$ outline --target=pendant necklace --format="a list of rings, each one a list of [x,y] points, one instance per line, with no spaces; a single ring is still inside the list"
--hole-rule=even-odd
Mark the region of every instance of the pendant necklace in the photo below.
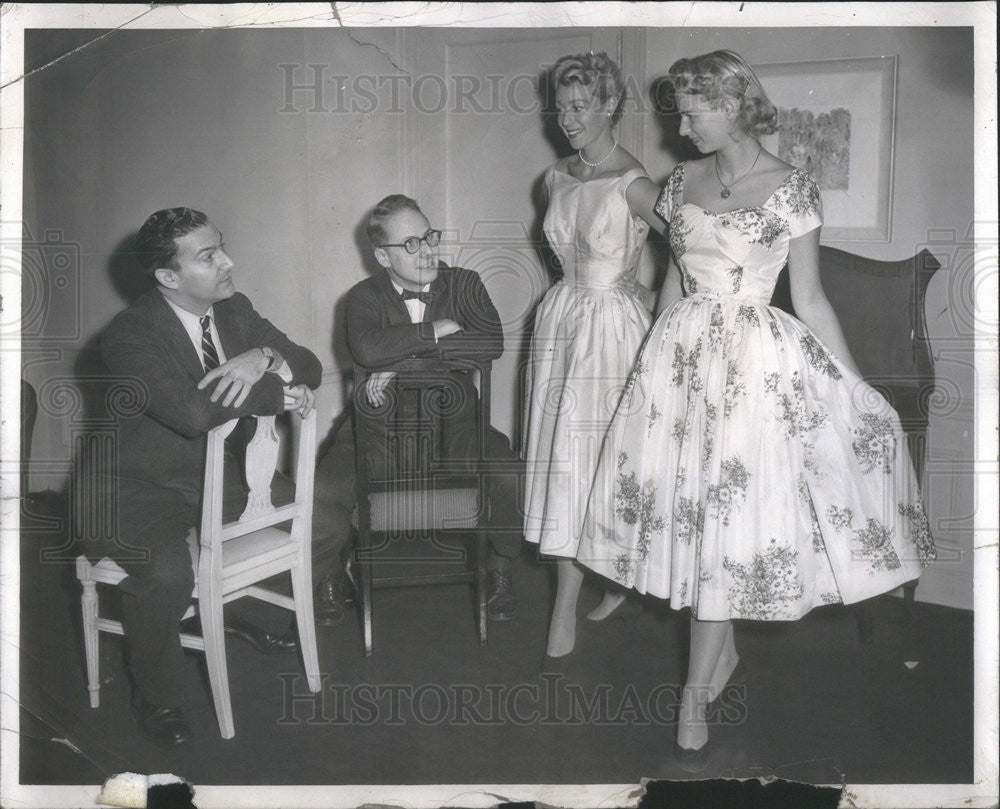
[[[723,182],[719,170],[718,154],[715,155],[715,168],[718,180],[722,188],[720,195],[724,200],[731,196],[730,188],[747,176],[752,172],[757,162],[762,151],[762,146],[759,145],[757,154],[749,170],[739,177],[735,179],[728,185]]]

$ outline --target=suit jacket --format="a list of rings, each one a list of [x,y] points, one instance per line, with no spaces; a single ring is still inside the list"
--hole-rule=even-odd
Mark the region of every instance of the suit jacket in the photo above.
[[[129,377],[139,386],[144,405],[137,416],[121,418],[118,442],[120,496],[129,497],[128,480],[177,489],[196,496],[201,491],[207,431],[240,416],[277,414],[283,411],[283,381],[274,373],[266,373],[254,386],[241,407],[225,407],[209,400],[215,384],[199,391],[196,386],[205,373],[199,355],[179,320],[157,288],[141,296],[134,304],[116,316],[102,337],[101,346],[105,363],[114,376]],[[238,293],[214,305],[215,324],[226,356],[230,359],[251,348],[269,346],[282,354],[293,373],[292,383],[317,388],[321,382],[322,366],[311,351],[292,342],[288,337],[256,312],[247,297]]]
[[[499,316],[477,273],[461,268],[451,268],[441,264],[437,278],[430,287],[435,296],[425,309],[423,322],[414,324],[405,305],[385,271],[356,284],[347,294],[345,305],[347,340],[356,368],[355,382],[358,386],[370,372],[382,369],[409,358],[421,358],[494,360],[503,353],[503,335]],[[453,319],[464,330],[435,342],[432,322],[440,319]]]
[[[393,475],[393,461],[389,458],[387,438],[393,418],[402,413],[405,419],[412,416],[413,403],[396,399],[397,412],[382,412],[363,405],[363,382],[371,372],[402,367],[408,359],[467,359],[490,362],[503,353],[503,334],[499,316],[477,273],[461,268],[450,268],[443,264],[429,290],[435,295],[426,306],[422,323],[412,323],[407,309],[386,271],[361,281],[346,294],[345,309],[347,340],[355,365],[355,417],[361,443],[376,475]],[[451,457],[475,456],[475,390],[466,373],[455,374],[462,389],[459,410],[446,420],[445,451]],[[453,319],[464,330],[435,342],[432,322],[440,319]]]

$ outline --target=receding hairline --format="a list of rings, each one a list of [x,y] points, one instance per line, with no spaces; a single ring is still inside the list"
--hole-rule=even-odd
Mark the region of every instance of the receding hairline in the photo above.
[[[400,243],[411,237],[423,238],[432,228],[429,220],[420,208],[402,207],[387,214],[381,218],[381,224],[383,231],[388,232],[389,224],[395,221],[397,217],[403,214],[408,213],[420,216],[423,219],[427,226],[422,233],[415,233],[407,234],[397,237]]]
[[[416,200],[404,194],[390,194],[383,198],[373,207],[366,224],[366,234],[372,247],[376,248],[381,246],[389,240],[385,226],[389,219],[402,211],[412,211],[421,215],[425,221],[429,221]]]

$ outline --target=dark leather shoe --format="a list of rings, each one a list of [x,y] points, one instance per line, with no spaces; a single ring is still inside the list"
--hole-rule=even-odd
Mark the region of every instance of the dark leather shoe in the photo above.
[[[298,649],[297,636],[293,624],[287,631],[280,636],[274,635],[241,618],[226,616],[224,626],[224,630],[227,635],[243,640],[264,654],[278,654],[294,652]],[[191,616],[180,623],[181,632],[193,634],[201,634],[201,630],[198,616]]]
[[[298,648],[296,632],[291,628],[280,636],[274,635],[258,627],[246,622],[233,622],[225,624],[225,633],[248,643],[260,652],[266,654],[273,654],[294,653]]]
[[[346,607],[344,596],[346,588],[344,582],[345,578],[332,572],[325,575],[315,587],[314,598],[314,618],[317,625],[328,627],[338,625],[343,619]]]
[[[139,692],[135,691],[133,695],[132,708],[133,715],[142,733],[148,738],[158,744],[169,745],[177,745],[188,741],[191,736],[191,732],[180,707],[163,708],[146,701]]]
[[[489,560],[487,572],[487,606],[489,619],[493,621],[501,621],[512,620],[516,613],[516,600],[513,590],[511,566],[509,560],[504,557],[496,556]]]

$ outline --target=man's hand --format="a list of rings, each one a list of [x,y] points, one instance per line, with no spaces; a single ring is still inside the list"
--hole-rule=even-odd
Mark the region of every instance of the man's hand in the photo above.
[[[441,319],[433,322],[433,327],[436,341],[455,333],[462,331],[462,327],[455,321],[451,319]]]
[[[384,391],[388,384],[397,373],[393,371],[384,371],[371,374],[366,380],[364,384],[367,397],[370,404],[379,407],[384,403],[385,399]]]
[[[229,360],[206,374],[198,384],[198,389],[204,389],[215,380],[220,380],[209,398],[213,403],[219,401],[221,397],[225,396],[221,403],[225,406],[240,407],[246,399],[254,385],[262,378],[268,365],[268,360],[259,348],[253,348]]]
[[[315,393],[305,385],[300,384],[293,386],[286,386],[283,388],[284,396],[284,407],[285,411],[293,411],[303,418],[307,417],[314,408],[315,400]]]

